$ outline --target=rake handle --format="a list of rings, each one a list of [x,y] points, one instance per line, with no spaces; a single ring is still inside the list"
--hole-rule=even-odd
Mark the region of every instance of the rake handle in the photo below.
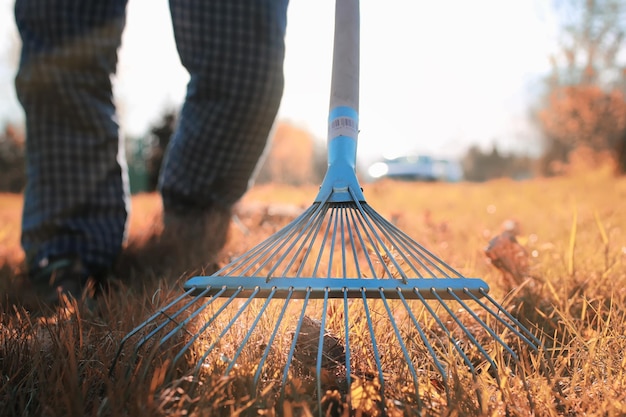
[[[332,72],[330,102],[330,112],[339,107],[349,107],[358,113],[359,99],[360,23],[359,0],[336,0],[335,15],[334,42]]]
[[[356,157],[358,137],[360,32],[360,19],[359,0],[336,0],[334,38],[328,131],[327,151],[328,155],[328,169],[316,201],[324,201],[328,198],[335,202],[364,201],[360,186],[356,177]]]

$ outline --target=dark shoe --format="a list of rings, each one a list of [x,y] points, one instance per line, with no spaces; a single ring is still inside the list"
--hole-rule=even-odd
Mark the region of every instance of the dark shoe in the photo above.
[[[230,210],[214,209],[206,212],[181,214],[165,212],[163,220],[163,233],[160,240],[166,245],[174,247],[170,254],[181,267],[180,269],[189,272],[207,274],[213,273],[218,261],[218,255],[227,242],[229,228],[232,214]]]
[[[40,267],[29,274],[32,283],[37,294],[43,302],[49,305],[60,305],[70,300],[74,300],[86,303],[92,302],[96,296],[96,292],[99,286],[98,277],[93,276],[84,266],[80,259],[74,256],[68,256],[66,257],[57,257],[45,260],[40,263]]]
[[[189,277],[195,274],[210,274],[218,270],[218,257],[221,250],[226,245],[231,218],[231,211],[224,209],[214,209],[206,211],[182,214],[164,213],[159,225],[148,238],[131,240],[128,245],[123,251],[117,266],[116,275],[120,277],[149,276],[160,278],[176,279]]]

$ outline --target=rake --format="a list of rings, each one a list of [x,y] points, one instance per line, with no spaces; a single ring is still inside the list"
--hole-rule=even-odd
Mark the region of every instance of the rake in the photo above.
[[[290,401],[299,398],[312,398],[320,415],[341,401],[354,409],[388,411],[393,408],[420,410],[445,405],[460,384],[474,388],[479,406],[484,406],[484,390],[501,389],[503,376],[517,375],[525,385],[524,369],[544,362],[542,342],[489,294],[486,281],[465,277],[375,211],[365,200],[356,175],[359,79],[359,0],[337,0],[329,118],[328,169],[313,204],[286,226],[210,276],[194,276],[184,284],[185,291],[128,334],[121,342],[112,370],[123,356],[144,374],[165,365],[172,373],[192,369],[194,382],[233,380],[238,390],[262,404],[270,397]],[[125,348],[132,339],[136,341],[131,349]],[[171,352],[164,360],[160,352]],[[533,403],[527,386],[528,402]]]

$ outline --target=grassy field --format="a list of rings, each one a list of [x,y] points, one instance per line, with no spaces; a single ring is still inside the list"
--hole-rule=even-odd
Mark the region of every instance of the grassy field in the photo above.
[[[491,295],[528,327],[546,344],[553,369],[545,372],[529,357],[516,372],[503,365],[498,380],[487,372],[473,380],[459,370],[453,372],[452,388],[447,398],[433,377],[420,392],[424,415],[458,415],[619,416],[626,413],[626,178],[617,179],[601,173],[569,178],[541,179],[519,182],[500,180],[481,184],[467,183],[450,184],[387,182],[363,185],[367,203],[420,243],[468,277],[481,277],[491,286]],[[187,276],[160,276],[150,271],[150,264],[121,278],[91,311],[72,304],[57,310],[27,309],[12,302],[22,289],[19,226],[21,195],[0,195],[0,365],[0,416],[269,415],[317,415],[317,388],[303,377],[291,377],[285,396],[278,395],[276,377],[270,376],[263,392],[252,393],[248,384],[255,358],[246,355],[234,376],[220,378],[217,365],[204,372],[199,389],[190,389],[189,367],[179,366],[173,374],[167,372],[171,356],[159,356],[153,363],[136,365],[127,354],[118,359],[118,368],[131,370],[110,375],[110,369],[123,337],[179,293]],[[236,221],[231,224],[230,240],[220,256],[223,264],[273,233],[311,203],[318,187],[256,186],[241,201]],[[409,400],[404,400],[402,358],[395,357],[391,346],[383,358],[388,393],[398,393],[400,399],[381,404],[376,377],[361,378],[347,390],[322,392],[329,415],[383,415],[416,415],[417,410]],[[507,275],[490,262],[486,250],[493,238],[505,231],[513,232],[524,253],[522,274]],[[160,205],[156,195],[134,196],[129,240],[139,245],[151,233]],[[368,339],[362,323],[353,315],[355,340]],[[224,346],[236,341],[222,340]]]

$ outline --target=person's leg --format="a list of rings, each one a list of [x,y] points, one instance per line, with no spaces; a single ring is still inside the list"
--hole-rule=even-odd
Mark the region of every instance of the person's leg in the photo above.
[[[177,127],[168,149],[160,180],[160,185],[165,211],[207,210],[216,205],[227,208],[233,205],[244,193],[265,146],[281,100],[283,87],[284,38],[286,27],[287,0],[171,0],[170,4],[177,47],[183,64],[190,74],[186,98]]]
[[[283,85],[284,38],[286,29],[287,0],[169,0],[176,42],[181,61],[190,74],[185,103],[182,108],[176,130],[167,150],[159,182],[164,208],[165,235],[170,229],[177,238],[187,240],[183,255],[192,258],[206,254],[208,263],[225,242],[231,207],[245,192],[265,147],[282,97]],[[190,233],[180,233],[186,229]]]
[[[128,207],[126,167],[112,94],[111,76],[115,73],[118,51],[125,22],[126,0],[89,1],[85,0],[16,0],[15,18],[23,43],[19,68],[15,81],[17,94],[26,115],[26,163],[27,181],[24,204],[21,242],[27,258],[27,266],[32,273],[50,268],[50,263],[58,258],[79,259],[89,274],[99,274],[111,267],[120,250],[124,238]]]

